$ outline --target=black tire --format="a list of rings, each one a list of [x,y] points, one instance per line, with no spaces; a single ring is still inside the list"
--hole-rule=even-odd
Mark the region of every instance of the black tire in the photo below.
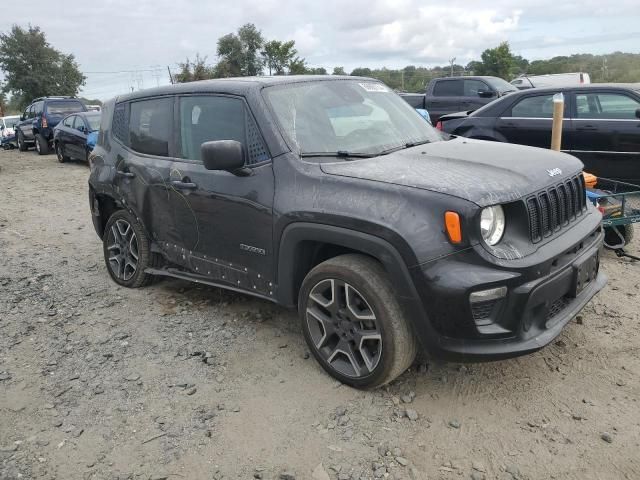
[[[130,288],[137,288],[148,285],[153,281],[154,276],[144,272],[148,268],[156,268],[159,264],[159,255],[150,251],[150,242],[142,227],[134,217],[125,210],[118,210],[111,215],[107,222],[103,236],[103,250],[106,267],[112,279],[120,285]],[[131,265],[136,255],[134,269]],[[132,231],[127,230],[127,225]],[[128,234],[132,233],[135,237]]]
[[[55,144],[55,150],[57,158],[60,163],[63,163],[70,160],[70,157],[64,155],[64,147],[60,142],[56,141]]]
[[[605,247],[612,249],[619,248],[623,248],[626,246],[632,241],[634,232],[632,223],[627,225],[621,225],[614,227],[605,227],[604,232],[605,232],[604,241]],[[624,240],[624,246],[622,244]]]
[[[42,135],[38,133],[38,134],[35,135],[35,142],[36,150],[39,155],[45,155],[49,153],[49,145],[47,139]]]
[[[17,144],[19,151],[24,152],[28,150],[28,148],[26,144],[25,145],[24,134],[20,131],[18,131],[17,138]]]
[[[417,351],[417,343],[410,326],[395,296],[390,280],[379,263],[365,255],[349,254],[330,259],[313,268],[304,279],[299,293],[298,308],[304,336],[311,351],[324,370],[341,382],[356,388],[376,388],[391,382],[411,366]],[[356,307],[349,306],[352,301]]]

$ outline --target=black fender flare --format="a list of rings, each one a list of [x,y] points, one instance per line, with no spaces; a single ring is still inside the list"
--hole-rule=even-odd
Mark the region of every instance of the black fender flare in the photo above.
[[[388,241],[370,234],[346,228],[320,224],[301,222],[296,222],[287,226],[283,232],[280,243],[276,276],[278,285],[277,296],[278,303],[291,307],[297,306],[297,293],[295,289],[296,249],[305,241],[310,241],[331,244],[361,252],[374,258],[380,262],[389,276],[399,302],[415,332],[424,345],[425,337],[429,338],[434,333],[414,284],[409,268],[396,248]]]

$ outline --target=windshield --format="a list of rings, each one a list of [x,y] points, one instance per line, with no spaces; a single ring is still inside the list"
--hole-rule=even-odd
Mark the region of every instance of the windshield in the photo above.
[[[271,107],[286,138],[301,154],[356,154],[378,155],[392,149],[405,147],[414,144],[442,140],[441,134],[431,126],[411,107],[382,83],[371,81],[334,80],[306,82],[269,87],[265,89],[265,97]]]
[[[12,118],[5,118],[4,121],[6,128],[13,128],[19,121],[20,120],[19,117],[16,117]]]
[[[95,131],[96,131],[100,129],[100,120],[101,116],[99,115],[87,115],[86,118],[89,124],[89,126],[90,130]]]
[[[500,78],[496,77],[486,77],[485,80],[493,87],[499,92],[518,91],[518,89],[513,85]]]
[[[47,112],[51,114],[64,115],[84,111],[83,105],[77,101],[52,101],[47,104]]]

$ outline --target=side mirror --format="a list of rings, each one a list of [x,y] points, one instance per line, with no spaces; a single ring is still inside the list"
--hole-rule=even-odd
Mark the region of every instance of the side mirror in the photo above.
[[[245,162],[245,154],[243,145],[239,142],[234,140],[221,140],[217,141],[212,141],[204,142],[201,146],[201,158],[206,169],[211,170],[220,170],[229,171],[235,173],[243,169]]]
[[[5,128],[5,126],[4,125],[0,125],[0,130],[4,130]]]
[[[478,92],[478,96],[482,98],[491,98],[494,96],[494,92],[490,91],[483,90],[479,90]]]
[[[20,121],[24,121],[26,118],[24,114],[20,116]]]
[[[637,110],[636,108],[635,115],[636,117],[640,119],[640,108],[638,108]]]

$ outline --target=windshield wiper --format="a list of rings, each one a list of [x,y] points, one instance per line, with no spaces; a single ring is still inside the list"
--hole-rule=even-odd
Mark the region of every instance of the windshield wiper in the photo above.
[[[408,142],[404,144],[384,150],[379,153],[379,155],[384,155],[388,154],[404,149],[410,148],[428,143],[430,143],[430,140],[421,140],[423,141]]]
[[[377,154],[371,154],[359,152],[352,152],[346,151],[340,150],[342,151],[330,152],[305,152],[301,153],[301,157],[307,158],[314,157],[324,157],[349,158],[371,158],[377,156]]]

